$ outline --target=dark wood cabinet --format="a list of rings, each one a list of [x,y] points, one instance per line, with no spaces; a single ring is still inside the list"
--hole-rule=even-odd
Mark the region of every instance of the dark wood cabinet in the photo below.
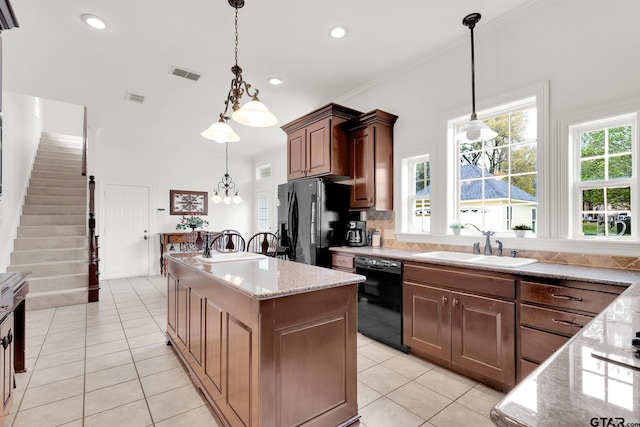
[[[308,177],[325,176],[329,175],[345,179],[349,178],[349,162],[348,141],[346,132],[341,125],[347,120],[360,115],[361,112],[336,104],[331,103],[281,127],[287,133],[287,179],[291,180]]]
[[[403,307],[403,343],[411,347],[413,353],[500,389],[507,390],[515,385],[515,278],[505,275],[459,270],[449,270],[443,267],[434,268],[424,264],[415,264],[406,262],[404,266]]]
[[[621,292],[621,288],[615,286],[567,280],[532,278],[520,280],[519,326],[518,351],[519,355],[518,378],[519,382],[523,379],[567,342],[574,335],[590,322],[596,314],[600,312],[616,298]]]
[[[337,270],[348,272],[352,273],[355,272],[355,255],[347,253],[342,253],[332,252],[332,269]]]
[[[350,208],[356,210],[372,209],[377,210],[393,210],[393,127],[398,116],[379,110],[375,110],[358,117],[345,124],[349,134],[351,197]]]
[[[0,368],[2,371],[2,413],[0,416],[0,420],[4,420],[8,414],[10,410],[13,398],[14,373],[14,346],[13,342],[14,338],[14,317],[12,312],[4,318],[0,326]]]

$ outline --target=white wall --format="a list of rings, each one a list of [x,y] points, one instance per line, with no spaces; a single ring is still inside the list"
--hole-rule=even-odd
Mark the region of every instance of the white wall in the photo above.
[[[83,123],[84,107],[77,105],[46,99],[40,99],[43,113],[42,116],[42,131],[46,132],[66,135],[83,136]]]
[[[548,159],[556,158],[566,147],[566,141],[556,140],[555,119],[575,112],[640,97],[640,39],[637,35],[637,17],[640,12],[640,3],[636,0],[619,0],[608,2],[597,0],[539,0],[510,16],[486,26],[481,20],[474,30],[477,110],[481,110],[491,98],[498,98],[517,90],[550,81],[550,135],[539,135],[540,138],[550,138],[551,153],[540,153]],[[376,84],[347,95],[338,100],[341,104],[364,111],[378,108],[398,115],[394,136],[396,212],[400,193],[400,160],[405,157],[429,153],[432,167],[432,231],[446,233],[447,200],[446,187],[447,174],[446,119],[471,113],[470,41],[468,29],[460,24],[461,42],[422,63],[401,70]],[[563,185],[557,181],[548,185]]]
[[[5,272],[10,262],[10,254],[13,250],[13,244],[16,234],[25,194],[39,139],[42,122],[36,116],[36,99],[33,97],[3,92],[3,106],[2,117],[3,121],[2,136],[2,177],[3,191],[0,200],[0,271]],[[38,114],[42,113],[39,109]]]
[[[105,216],[103,205],[105,184],[150,186],[150,211],[151,261],[150,270],[151,274],[159,274],[159,233],[176,231],[176,224],[180,221],[181,215],[170,215],[169,190],[206,191],[209,198],[208,215],[203,218],[209,221],[208,229],[214,231],[231,228],[239,231],[244,236],[250,236],[253,230],[253,171],[251,159],[237,154],[241,152],[242,147],[232,143],[229,147],[229,173],[236,185],[244,202],[236,205],[213,204],[210,199],[225,171],[225,155],[223,146],[203,138],[198,134],[184,136],[187,138],[198,138],[199,144],[198,149],[194,151],[181,150],[180,141],[151,141],[142,136],[135,138],[111,134],[108,130],[101,129],[95,132],[95,140],[90,146],[96,158],[95,168],[88,173],[96,176],[96,188],[97,234],[104,237],[105,227],[102,220]],[[101,254],[107,252],[104,243],[107,239],[100,238]],[[101,278],[109,278],[110,272],[105,270]],[[158,147],[175,147],[170,149]]]

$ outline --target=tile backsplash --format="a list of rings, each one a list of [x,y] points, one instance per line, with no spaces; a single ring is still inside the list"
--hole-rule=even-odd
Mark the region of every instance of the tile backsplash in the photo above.
[[[566,252],[544,251],[535,251],[527,250],[526,257],[535,258],[541,261],[562,264],[590,266],[634,270],[640,271],[640,257],[628,256],[585,254]],[[397,241],[395,237],[395,220],[393,211],[367,211],[366,216],[368,230],[374,228],[382,231],[382,247],[420,251],[449,251],[468,252],[472,248],[468,246],[435,244]]]

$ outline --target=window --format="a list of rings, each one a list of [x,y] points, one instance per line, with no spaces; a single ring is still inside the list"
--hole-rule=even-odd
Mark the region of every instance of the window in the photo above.
[[[268,194],[257,194],[256,204],[257,208],[257,232],[266,232],[271,230],[270,221],[270,198]]]
[[[262,166],[256,168],[256,180],[258,181],[268,179],[270,179],[272,175],[272,171],[270,163],[266,165]]]
[[[481,229],[507,233],[515,225],[529,225],[535,232],[537,225],[536,219],[538,202],[537,188],[538,168],[537,113],[536,96],[504,105],[492,110],[492,114],[484,117],[484,123],[499,134],[491,140],[474,142],[458,141],[457,148],[458,179],[457,188],[457,217],[453,218],[455,222],[470,223]],[[463,126],[467,118],[453,122],[455,133]]]
[[[633,173],[637,166],[635,143],[636,114],[615,117],[573,126],[570,130],[573,147],[573,159],[574,205],[572,223],[574,230],[574,237],[597,236],[608,236],[614,238],[622,238],[632,236],[635,232],[631,226],[632,218],[638,213],[635,208],[636,178]]]
[[[429,155],[414,158],[409,160],[407,169],[409,173],[408,181],[410,186],[409,195],[410,204],[409,219],[409,230],[415,232],[429,232],[430,228],[431,210],[430,194],[431,190],[431,173],[430,168]]]

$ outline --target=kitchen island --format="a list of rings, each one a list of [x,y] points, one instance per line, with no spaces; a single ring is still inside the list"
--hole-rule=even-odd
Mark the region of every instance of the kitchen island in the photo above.
[[[205,259],[198,255],[173,253],[165,255],[168,265],[168,313],[167,336],[185,365],[225,425],[232,426],[345,426],[358,421],[356,349],[356,311],[357,283],[365,280],[363,276],[247,253],[217,254],[211,259]]]

